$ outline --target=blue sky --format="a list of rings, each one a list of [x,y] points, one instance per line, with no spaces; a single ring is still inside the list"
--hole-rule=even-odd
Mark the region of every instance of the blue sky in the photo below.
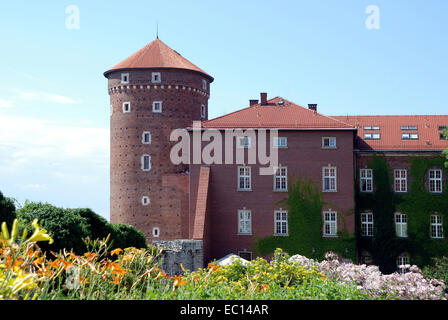
[[[153,40],[158,21],[160,39],[214,77],[209,104],[209,116],[213,118],[247,106],[249,99],[258,98],[261,91],[268,92],[268,97],[281,96],[298,104],[317,103],[319,112],[329,115],[364,114],[447,114],[448,70],[448,1],[355,0],[327,1],[137,1],[17,1],[0,2],[0,71],[0,189],[6,196],[13,197],[22,203],[27,199],[46,202],[65,207],[89,207],[109,219],[109,97],[103,72]],[[74,4],[79,10],[79,29],[66,29],[66,8]],[[367,9],[371,4],[379,8],[379,29],[366,29]]]

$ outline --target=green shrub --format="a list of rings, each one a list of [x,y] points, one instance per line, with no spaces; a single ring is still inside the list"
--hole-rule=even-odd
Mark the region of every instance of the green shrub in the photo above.
[[[443,280],[447,285],[448,283],[448,257],[444,256],[442,257],[435,257],[430,260],[432,260],[432,264],[424,267],[422,271],[425,278],[430,279],[434,279]]]
[[[112,228],[111,239],[113,240],[112,244],[112,248],[125,248],[129,247],[142,248],[146,248],[146,239],[144,235],[141,231],[130,225],[124,224],[111,224]]]
[[[4,197],[1,191],[0,192],[0,222],[6,222],[9,228],[11,226],[13,221],[16,217],[15,209],[16,210],[13,200],[9,198]]]

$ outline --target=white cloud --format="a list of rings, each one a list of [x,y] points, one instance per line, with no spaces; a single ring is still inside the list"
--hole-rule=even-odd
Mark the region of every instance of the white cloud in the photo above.
[[[0,108],[8,108],[12,107],[12,101],[10,100],[0,99]]]
[[[39,91],[19,91],[19,98],[23,100],[30,101],[50,102],[54,103],[63,104],[74,104],[80,102],[70,97],[69,97],[57,94]]]

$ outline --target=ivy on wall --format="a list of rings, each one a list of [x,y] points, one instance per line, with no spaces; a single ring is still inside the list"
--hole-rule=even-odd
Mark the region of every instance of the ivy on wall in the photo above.
[[[329,238],[323,236],[323,222],[322,211],[325,204],[322,194],[310,178],[299,178],[297,179],[288,179],[291,181],[288,186],[288,197],[278,203],[288,209],[288,236],[271,236],[257,240],[255,244],[255,249],[258,254],[265,255],[271,253],[277,248],[281,248],[290,254],[300,254],[313,259],[323,259],[326,252],[331,251],[335,252],[341,255],[342,257],[356,261],[356,240],[355,235],[348,235],[343,224],[341,225],[345,220],[343,216],[353,214],[353,212],[343,214],[340,210],[333,206],[332,209],[338,212],[338,231],[338,236]]]
[[[393,192],[393,171],[388,165],[385,157],[375,156],[368,164],[369,168],[373,169],[373,176],[375,188],[373,193],[360,193],[357,189],[356,198],[358,247],[369,251],[375,264],[379,266],[382,272],[389,273],[396,271],[396,257],[403,253],[407,253],[410,257],[410,263],[419,265],[421,267],[429,263],[431,257],[448,255],[448,242],[446,238],[440,239],[431,239],[430,217],[435,212],[442,217],[443,227],[444,232],[448,231],[448,199],[447,186],[443,185],[443,193],[439,194],[429,193],[427,185],[427,178],[428,170],[432,168],[442,169],[444,178],[448,173],[444,166],[444,157],[410,157],[411,164],[408,177],[409,193],[401,194]],[[374,220],[374,237],[369,238],[360,236],[360,212],[372,211]],[[394,212],[400,212],[407,215],[407,238],[398,238],[395,233]]]

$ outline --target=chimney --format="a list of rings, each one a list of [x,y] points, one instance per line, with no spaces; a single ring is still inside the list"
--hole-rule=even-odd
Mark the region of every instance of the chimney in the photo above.
[[[308,104],[308,107],[309,109],[315,111],[313,112],[317,112],[317,104]]]
[[[267,93],[263,92],[261,94],[260,92],[261,101],[260,99],[260,104],[263,105],[267,105]]]
[[[258,100],[256,99],[252,99],[250,100],[249,101],[249,105],[252,106],[258,104]]]

